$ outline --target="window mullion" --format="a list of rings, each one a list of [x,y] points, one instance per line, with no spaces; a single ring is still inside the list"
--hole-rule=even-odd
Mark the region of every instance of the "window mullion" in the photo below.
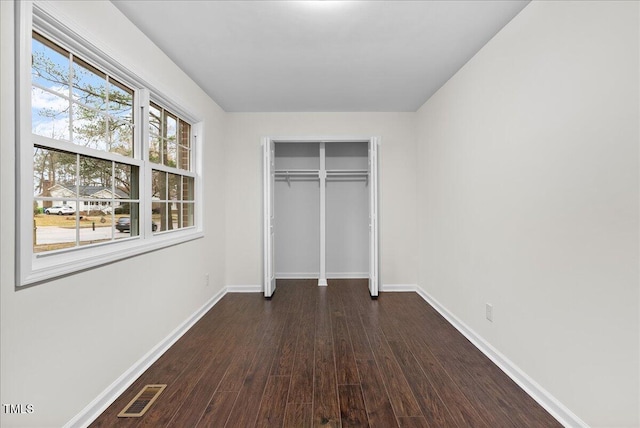
[[[75,179],[76,183],[75,190],[75,222],[76,238],[76,242],[75,246],[78,247],[80,244],[80,219],[79,221],[80,213],[80,160],[80,155],[76,153],[76,175]]]
[[[69,66],[69,76],[68,89],[69,109],[68,113],[69,121],[69,141],[73,143],[74,139],[73,126],[73,114],[74,110],[73,93],[73,82],[74,76],[73,61],[73,57],[71,53],[68,54]]]
[[[143,167],[139,169],[139,181],[140,185],[138,198],[140,199],[139,210],[139,227],[140,234],[144,237],[151,236],[151,230],[152,220],[151,213],[151,192],[152,174],[149,159],[149,111],[150,95],[148,89],[142,89],[137,91],[138,95],[137,100],[138,104],[135,110],[139,116],[135,122],[139,127],[139,131],[134,133],[137,139],[136,146],[138,149],[139,159],[143,160]]]

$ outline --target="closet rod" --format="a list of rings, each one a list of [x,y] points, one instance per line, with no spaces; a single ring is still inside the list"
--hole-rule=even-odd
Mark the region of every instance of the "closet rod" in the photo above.
[[[276,171],[274,176],[281,180],[286,181],[290,187],[290,178],[297,178],[315,181],[320,179],[318,171],[301,170],[295,171]]]
[[[327,176],[369,176],[368,172],[337,172],[327,171]]]

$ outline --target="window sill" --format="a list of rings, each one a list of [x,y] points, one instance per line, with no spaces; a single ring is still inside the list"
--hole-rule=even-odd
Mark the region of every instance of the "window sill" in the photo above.
[[[23,288],[90,269],[122,260],[204,237],[204,231],[192,230],[178,231],[159,234],[147,239],[128,239],[124,241],[111,243],[53,254],[40,253],[33,256],[31,271],[24,274],[15,289]]]

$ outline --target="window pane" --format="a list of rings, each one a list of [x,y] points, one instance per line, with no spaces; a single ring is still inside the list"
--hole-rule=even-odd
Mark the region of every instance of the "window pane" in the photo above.
[[[155,137],[151,136],[149,144],[149,161],[156,163],[160,163],[161,159],[161,140],[159,137]]]
[[[191,177],[183,177],[183,194],[182,199],[185,201],[194,201],[195,197],[194,196],[194,179]]]
[[[168,226],[170,230],[174,230],[180,228],[180,224],[179,219],[181,212],[181,204],[176,202],[168,203],[168,208],[170,217]]]
[[[182,206],[182,227],[189,227],[194,226],[194,203],[183,203]]]
[[[139,236],[140,232],[139,215],[139,204],[134,202],[121,202],[116,201],[115,217],[114,238],[117,239],[127,238],[133,236]]]
[[[178,146],[178,160],[179,158],[178,168],[185,170],[190,170],[190,161],[191,151],[188,149],[182,146]]]
[[[73,143],[102,151],[109,151],[107,136],[107,118],[102,114],[75,103],[73,105]]]
[[[83,198],[111,199],[114,197],[112,190],[112,162],[106,160],[84,156],[80,156],[80,193]]]
[[[169,114],[165,112],[165,116],[166,120],[165,122],[166,130],[166,144],[164,152],[164,164],[168,166],[177,167],[177,121],[176,117]]]
[[[103,112],[107,112],[106,102],[107,84],[106,79],[106,75],[78,58],[74,58],[73,67],[73,96],[74,100]]]
[[[164,172],[153,170],[152,173],[152,200],[167,200],[167,196],[166,173]]]
[[[110,114],[109,129],[111,146],[110,151],[124,155],[129,157],[133,156],[133,112],[132,108],[133,102],[133,91],[117,81],[110,79],[109,82],[109,116]]]
[[[180,119],[180,135],[179,144],[187,148],[190,148],[190,125],[184,121]]]
[[[62,205],[63,201],[72,202],[76,197],[75,191],[76,181],[76,155],[70,153],[34,146],[33,168],[34,178],[34,196],[47,197],[55,198],[60,200],[42,202],[41,208],[46,208],[56,204]]]
[[[133,122],[133,91],[124,85],[112,79],[109,79],[109,92],[108,96],[109,100],[109,114],[120,121],[132,124]]]
[[[133,156],[133,128],[131,123],[127,122],[121,122],[113,120],[109,120],[109,142],[110,140],[109,151],[111,152],[120,154],[124,156],[131,157]]]
[[[79,245],[86,245],[99,243],[111,241],[114,236],[114,229],[111,215],[101,215],[99,209],[95,209],[92,211],[96,214],[82,216],[79,221]],[[98,201],[88,201],[89,204],[95,205]]]
[[[190,170],[190,125],[180,119],[179,126],[179,134],[178,157],[178,168]]]
[[[158,136],[162,135],[161,118],[161,109],[153,103],[150,103],[149,112],[149,132],[151,136]]]
[[[181,176],[174,174],[168,174],[169,182],[169,200],[181,200]]]
[[[66,96],[69,96],[69,54],[62,49],[47,41],[36,33],[34,32],[32,42],[32,83],[48,89]]]
[[[76,155],[68,153],[35,146],[33,162],[34,182],[33,225],[33,252],[39,252],[56,250],[75,246],[76,240],[76,218],[75,214],[77,202],[76,187]]]
[[[139,199],[138,192],[139,187],[138,182],[138,167],[130,165],[118,163],[115,163],[115,171],[114,176],[116,199]]]
[[[67,99],[38,88],[32,86],[31,95],[31,109],[32,133],[46,137],[61,140],[70,140],[69,125],[69,103]]]
[[[39,221],[36,219],[34,226],[34,233],[33,252],[36,253],[74,247],[76,246],[76,215],[49,215]]]
[[[164,164],[171,167],[177,167],[177,148],[176,144],[175,139],[166,139],[166,146],[164,156]]]
[[[168,204],[164,202],[155,202],[155,200],[152,204],[152,221],[155,226],[157,232],[162,231],[168,230],[169,221],[168,220]]]

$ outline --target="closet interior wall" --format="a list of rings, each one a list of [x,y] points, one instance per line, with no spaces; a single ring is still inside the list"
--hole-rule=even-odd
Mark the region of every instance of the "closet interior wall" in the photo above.
[[[368,248],[369,244],[368,227],[369,216],[368,193],[368,143],[358,142],[342,142],[338,143],[327,143],[325,149],[325,165],[327,173],[326,186],[326,207],[325,211],[326,225],[326,272],[327,278],[368,278],[369,274]]]
[[[319,143],[276,143],[275,148],[275,168],[276,172],[274,194],[274,222],[275,268],[276,278],[318,278],[320,271],[320,181],[319,177],[320,159]]]

